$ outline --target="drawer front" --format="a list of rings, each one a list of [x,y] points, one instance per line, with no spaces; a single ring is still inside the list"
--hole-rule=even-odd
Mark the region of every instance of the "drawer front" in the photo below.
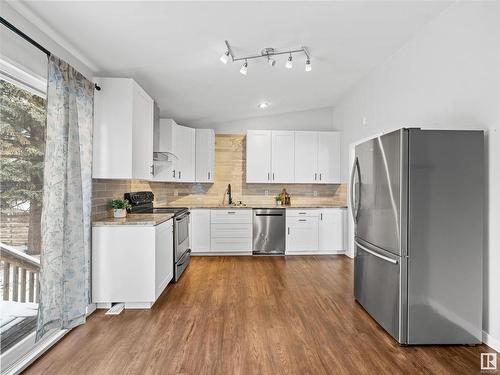
[[[234,223],[245,223],[252,224],[252,209],[215,209],[211,211],[211,223],[215,224]]]
[[[289,217],[301,217],[305,216],[314,217],[318,217],[320,214],[320,210],[316,209],[286,209],[286,216]]]
[[[211,238],[211,251],[214,252],[252,252],[252,238]]]
[[[252,226],[249,224],[234,224],[211,224],[211,238],[237,238],[239,237],[244,238],[252,238]]]

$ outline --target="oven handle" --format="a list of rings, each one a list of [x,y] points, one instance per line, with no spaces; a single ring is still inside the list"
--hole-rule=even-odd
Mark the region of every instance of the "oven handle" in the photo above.
[[[185,256],[191,253],[191,249],[188,249],[184,254],[183,258],[188,258]],[[186,263],[187,259],[185,259],[183,263],[177,264],[177,267],[184,265]]]

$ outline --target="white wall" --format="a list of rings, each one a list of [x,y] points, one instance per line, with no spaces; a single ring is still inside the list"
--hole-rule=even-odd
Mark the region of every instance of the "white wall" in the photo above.
[[[212,124],[208,127],[215,129],[216,133],[223,133],[244,134],[248,130],[334,130],[333,125],[332,107],[323,108],[303,111],[291,112],[283,114],[265,116],[246,119],[229,122]]]
[[[50,36],[43,32],[28,19],[28,16],[35,21],[35,16],[28,11],[22,3],[13,3],[14,6],[22,10],[23,14],[20,13],[5,1],[0,1],[0,8],[2,17],[54,54],[70,64],[89,79],[92,79],[95,67],[91,66],[86,62],[82,62],[82,60],[60,44],[53,40]],[[20,64],[36,74],[41,75],[45,77],[47,73],[47,61],[44,55],[35,48],[2,25],[0,27],[0,53],[6,56],[11,60]],[[36,21],[41,24],[43,22],[37,19]]]
[[[483,328],[487,333],[486,340],[500,351],[500,123],[500,3],[488,2],[456,2],[427,26],[388,61],[377,69],[344,97],[334,109],[334,125],[342,130],[342,160],[348,160],[349,144],[373,134],[406,126],[429,128],[486,129],[488,173],[487,194],[487,211],[488,228],[486,236],[484,279],[484,313]],[[345,162],[341,172],[345,181],[348,177],[349,165]]]

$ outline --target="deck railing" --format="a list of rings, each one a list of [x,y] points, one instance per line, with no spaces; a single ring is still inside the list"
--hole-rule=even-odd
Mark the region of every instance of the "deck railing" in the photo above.
[[[0,243],[0,265],[2,272],[1,278],[2,282],[2,297],[4,301],[24,302],[38,302],[39,298],[39,290],[38,281],[40,270],[40,260],[24,253],[6,244]]]

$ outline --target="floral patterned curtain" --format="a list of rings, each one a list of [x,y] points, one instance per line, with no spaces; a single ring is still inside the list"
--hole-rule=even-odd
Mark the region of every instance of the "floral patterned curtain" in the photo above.
[[[46,145],[45,157],[42,220],[42,241],[39,308],[37,330],[37,341],[50,330],[71,328],[85,322],[86,308],[90,301],[91,200],[92,131],[93,127],[93,84],[67,63],[52,55],[49,59],[48,70]]]

